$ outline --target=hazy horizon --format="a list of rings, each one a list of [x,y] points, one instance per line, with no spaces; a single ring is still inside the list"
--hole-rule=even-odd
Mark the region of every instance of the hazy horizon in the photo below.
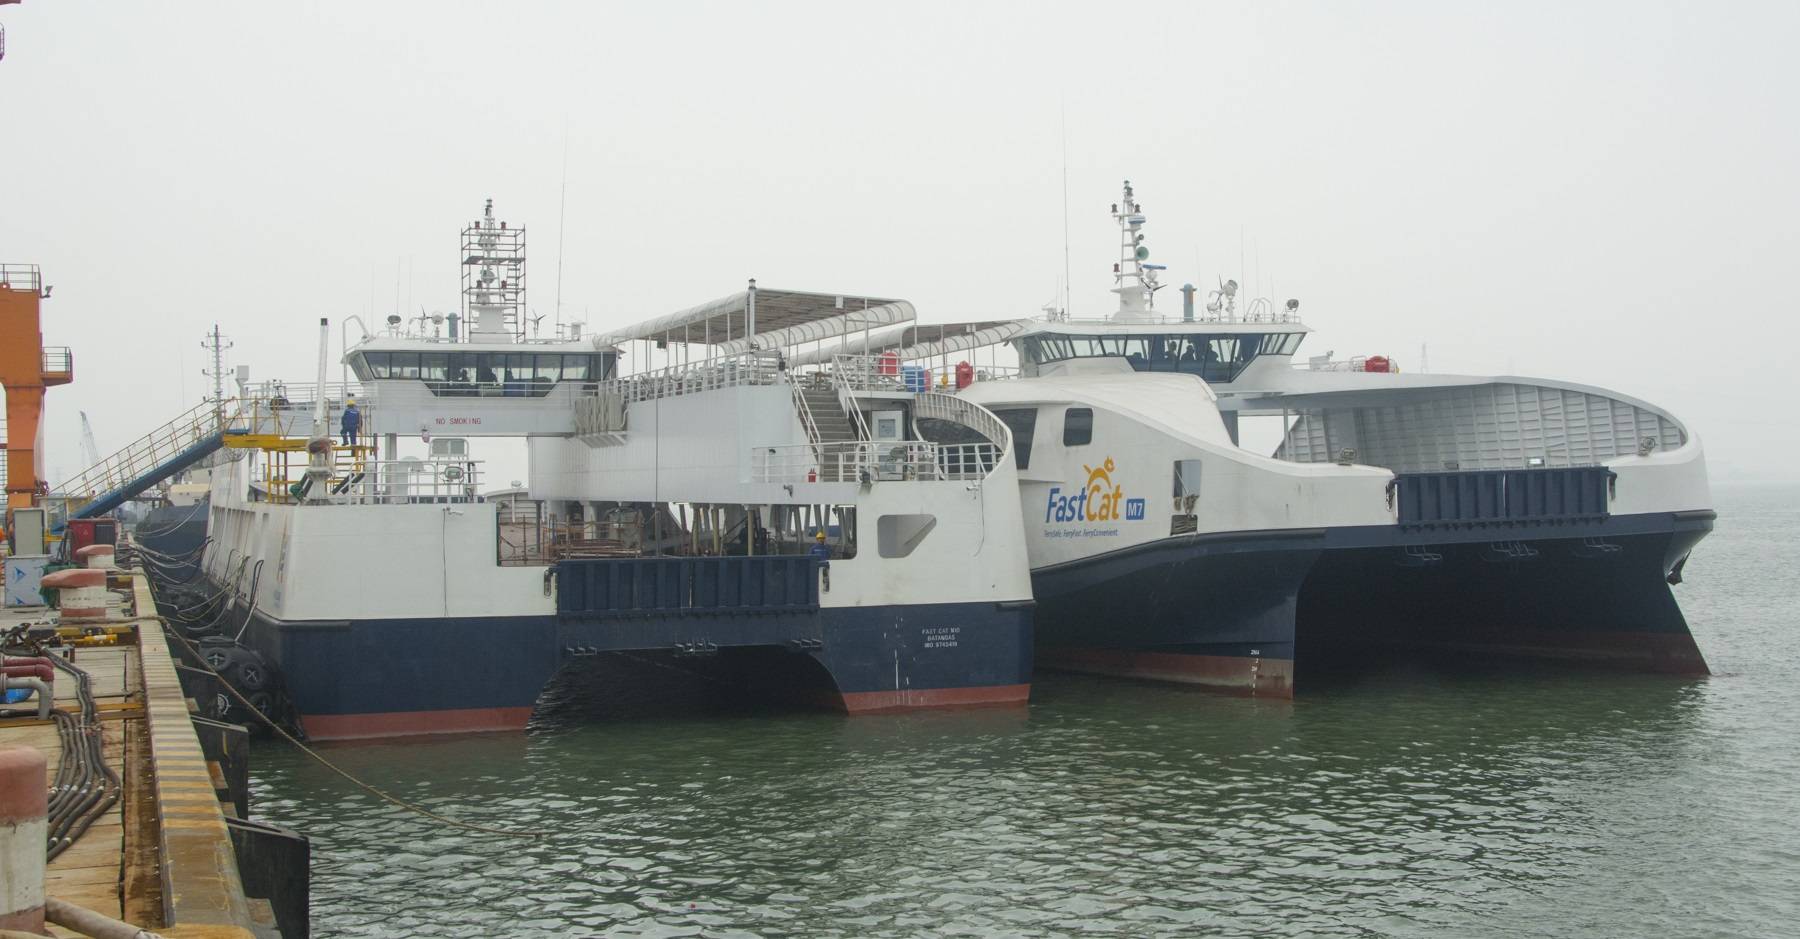
[[[1108,313],[1117,232],[1106,212],[1128,177],[1146,206],[1148,244],[1174,284],[1238,277],[1252,295],[1299,299],[1312,335],[1300,354],[1389,354],[1411,370],[1427,345],[1432,372],[1528,375],[1602,386],[1667,408],[1704,440],[1714,480],[1793,479],[1800,441],[1766,434],[1759,412],[1797,390],[1783,357],[1796,334],[1794,302],[1775,281],[1800,246],[1800,130],[1792,116],[1800,6],[1790,5],[1238,5],[913,5],[871,10],[824,4],[504,7],[430,4],[130,7],[31,0],[0,8],[8,48],[0,66],[8,189],[0,217],[0,261],[40,264],[56,295],[44,304],[45,342],[74,347],[76,382],[48,393],[45,466],[54,483],[81,469],[78,411],[87,411],[104,454],[196,404],[206,387],[201,336],[217,321],[255,378],[310,379],[319,317],[341,320],[457,307],[456,233],[487,200],[531,233],[531,305],[550,322],[559,317],[602,329],[703,302],[745,284],[909,298],[925,322],[1032,315],[1058,295],[1064,271],[1065,146],[1072,306],[1078,315]]]

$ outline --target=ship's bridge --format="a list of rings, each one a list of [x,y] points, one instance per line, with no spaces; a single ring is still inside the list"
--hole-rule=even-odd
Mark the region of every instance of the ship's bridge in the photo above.
[[[374,340],[349,353],[345,361],[361,381],[409,380],[418,382],[430,395],[442,397],[547,397],[561,382],[588,383],[611,378],[616,352],[592,350],[591,344],[579,341],[496,348],[492,346],[449,346],[424,340]]]
[[[1309,329],[1296,321],[1222,322],[1183,321],[1123,324],[1102,320],[1089,321],[1061,320],[1037,324],[1036,328],[1015,340],[1026,374],[1044,374],[1084,359],[1119,359],[1135,371],[1176,372],[1198,375],[1211,384],[1233,382],[1253,363],[1264,357],[1292,358]]]
[[[454,433],[463,436],[567,435],[573,432],[572,400],[583,391],[592,391],[598,383],[614,377],[617,352],[597,349],[585,340],[491,343],[388,336],[371,338],[351,349],[343,358],[372,400],[363,402],[365,431],[378,434]]]

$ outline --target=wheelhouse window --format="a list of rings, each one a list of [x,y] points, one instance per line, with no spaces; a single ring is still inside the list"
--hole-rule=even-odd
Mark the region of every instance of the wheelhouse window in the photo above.
[[[610,374],[612,353],[462,352],[367,351],[351,356],[350,364],[360,380],[416,379],[424,381],[433,394],[441,396],[500,396],[539,397],[547,395],[562,381],[590,382]]]
[[[1233,380],[1259,355],[1292,355],[1298,348],[1304,333],[1236,333],[1230,334],[1171,334],[1096,336],[1045,335],[1026,337],[1022,344],[1025,359],[1036,364],[1045,364],[1077,358],[1121,357],[1137,371],[1162,371],[1195,374],[1210,382],[1228,382]]]
[[[1088,408],[1070,408],[1065,411],[1064,418],[1063,443],[1065,447],[1084,446],[1091,442],[1093,422],[1093,411]]]

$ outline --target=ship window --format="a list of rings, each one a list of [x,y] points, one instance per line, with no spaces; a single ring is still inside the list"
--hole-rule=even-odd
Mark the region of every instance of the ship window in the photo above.
[[[561,355],[536,355],[536,371],[538,380],[543,381],[555,382],[561,379]]]
[[[1266,355],[1293,355],[1297,350],[1303,334],[1297,333],[1276,333],[1263,336],[1259,353]]]
[[[389,354],[391,360],[390,377],[406,379],[416,379],[420,377],[420,354],[416,352],[394,352]]]
[[[586,380],[590,377],[589,364],[589,357],[582,355],[563,355],[562,360],[562,375],[565,380]]]
[[[421,377],[428,381],[443,381],[447,378],[449,363],[449,353],[433,352],[421,354]]]
[[[1069,408],[1065,412],[1063,435],[1063,445],[1067,447],[1088,445],[1091,441],[1093,422],[1093,411],[1088,408]]]
[[[1018,408],[1016,409],[998,409],[993,412],[1012,432],[1016,467],[1021,470],[1028,469],[1037,415],[1037,408]]]
[[[370,376],[377,379],[384,379],[389,377],[389,354],[385,352],[365,352],[363,358],[367,364]]]
[[[936,516],[925,514],[897,514],[880,516],[877,521],[878,553],[882,558],[899,558],[909,556],[926,537],[936,525]]]
[[[1173,495],[1177,500],[1190,495],[1198,495],[1200,490],[1201,470],[1202,464],[1200,460],[1180,460],[1174,462],[1173,483]]]

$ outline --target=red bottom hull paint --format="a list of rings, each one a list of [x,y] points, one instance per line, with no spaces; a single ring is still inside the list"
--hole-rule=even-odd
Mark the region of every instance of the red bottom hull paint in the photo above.
[[[1022,705],[1028,701],[1030,684],[1015,685],[846,693],[841,695],[843,710],[850,714],[865,714],[927,708],[1003,705]]]
[[[337,715],[302,715],[302,725],[311,740],[346,740],[404,736],[524,730],[534,709],[530,707],[503,708],[465,709]]]
[[[1040,648],[1037,652],[1037,662],[1041,667],[1104,675],[1191,684],[1229,693],[1261,697],[1291,698],[1293,694],[1293,660],[1255,656],[1227,656],[1066,647]]]
[[[1388,644],[1520,658],[1582,663],[1648,673],[1703,676],[1712,674],[1691,634],[1666,632],[1587,632],[1575,633],[1521,628],[1510,630],[1477,632],[1442,640],[1407,637],[1383,637]]]

